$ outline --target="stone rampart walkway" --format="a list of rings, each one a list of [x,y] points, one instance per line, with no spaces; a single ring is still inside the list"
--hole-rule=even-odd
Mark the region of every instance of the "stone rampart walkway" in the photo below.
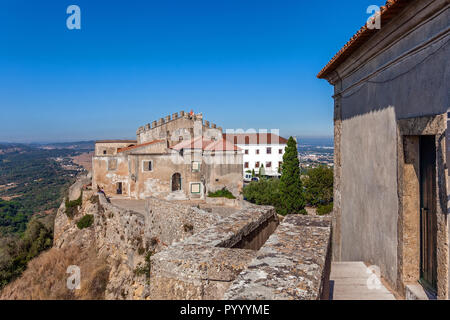
[[[332,262],[330,281],[330,299],[337,300],[395,300],[394,295],[383,285],[378,277],[362,262]]]

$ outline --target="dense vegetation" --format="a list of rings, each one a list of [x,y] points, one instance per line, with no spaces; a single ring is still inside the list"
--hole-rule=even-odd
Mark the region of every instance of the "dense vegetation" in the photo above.
[[[5,237],[0,245],[0,289],[11,281],[21,275],[26,268],[28,262],[35,257],[42,251],[48,249],[52,246],[53,234],[53,220],[51,216],[33,218],[29,223],[22,237],[15,236]]]
[[[333,208],[333,170],[325,166],[320,166],[317,168],[305,170],[303,179],[301,176],[295,140],[291,138],[288,142],[283,160],[282,175],[280,179],[272,179],[262,178],[258,181],[254,181],[244,187],[243,193],[246,200],[259,205],[271,205],[275,207],[278,213],[283,215],[290,214],[306,214],[305,206],[309,205],[317,208],[317,213],[321,215],[330,213]]]
[[[223,197],[221,198],[235,199],[235,198],[231,192],[225,188],[222,189],[215,192],[210,192],[208,193],[208,197],[217,198]]]
[[[27,224],[33,214],[46,212],[51,213],[58,208],[69,185],[73,183],[77,171],[64,170],[54,159],[58,157],[66,157],[78,154],[78,151],[62,149],[58,150],[44,150],[20,145],[13,148],[9,145],[0,145],[0,150],[12,150],[12,152],[4,153],[0,153],[0,197],[11,199],[8,201],[0,200],[0,235],[13,234],[17,233],[20,234],[24,232]]]
[[[326,214],[331,212],[333,208],[333,170],[325,166],[319,166],[318,168],[307,170],[306,176],[304,180],[305,190],[305,196],[306,200],[310,205],[318,208],[318,214]]]

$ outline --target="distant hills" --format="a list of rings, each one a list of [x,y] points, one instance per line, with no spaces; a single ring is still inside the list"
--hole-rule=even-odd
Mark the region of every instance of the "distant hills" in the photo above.
[[[95,146],[95,141],[93,140],[91,141],[83,141],[69,142],[47,143],[18,143],[0,142],[0,154],[19,152],[19,153],[28,152],[32,151],[33,149],[54,150],[60,150],[65,149],[90,152],[94,150]]]
[[[332,137],[305,137],[297,136],[297,142],[299,146],[311,146],[330,147],[334,147],[334,138]]]

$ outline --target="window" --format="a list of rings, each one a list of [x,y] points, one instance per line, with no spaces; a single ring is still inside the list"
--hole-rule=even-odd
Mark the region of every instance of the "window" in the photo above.
[[[282,166],[282,164],[281,160],[278,164],[278,166],[281,170]]]
[[[245,154],[248,155],[249,154],[249,150],[245,150]]]
[[[245,162],[244,167],[245,168],[249,168],[249,162]]]
[[[191,193],[196,194],[200,194],[201,192],[201,184],[199,183],[192,183],[191,186]]]
[[[249,145],[249,136],[245,136],[245,144],[248,145]]]
[[[256,149],[256,154],[259,155],[260,154],[259,149]]]
[[[107,151],[105,150],[103,150],[103,154],[106,155],[107,153]]]
[[[272,162],[266,162],[266,168],[270,168],[272,166]]]
[[[260,162],[255,162],[255,168],[259,168],[260,166]]]
[[[266,153],[269,154],[271,154],[271,150],[272,152],[271,147],[267,147],[266,149]]]
[[[143,161],[143,171],[152,171],[153,169],[153,161],[149,160],[151,161]]]
[[[200,170],[200,162],[192,162],[192,172],[199,172]]]
[[[109,159],[108,162],[108,171],[113,171],[117,169],[117,159]]]
[[[183,137],[181,136],[179,136],[179,142],[183,141]]]
[[[279,154],[283,154],[283,149],[279,149]]]

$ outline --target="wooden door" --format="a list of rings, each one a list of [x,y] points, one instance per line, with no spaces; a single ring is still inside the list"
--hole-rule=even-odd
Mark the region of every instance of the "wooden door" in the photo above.
[[[436,290],[437,278],[437,254],[436,246],[437,230],[436,207],[436,151],[435,136],[420,136],[420,194],[421,210],[420,214],[421,250],[421,264],[420,268],[421,274],[421,282],[430,289]]]

